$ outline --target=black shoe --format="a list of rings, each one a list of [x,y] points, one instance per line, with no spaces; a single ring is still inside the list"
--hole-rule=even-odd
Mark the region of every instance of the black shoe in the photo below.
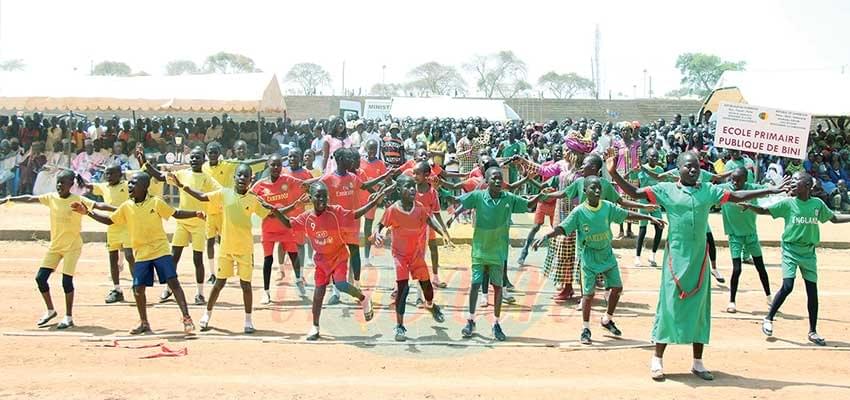
[[[215,284],[216,279],[214,274],[211,274],[207,281],[208,284]]]
[[[585,327],[582,331],[580,340],[582,344],[587,345],[588,345],[592,344],[591,337],[591,333],[590,329],[586,328]]]
[[[615,336],[621,336],[622,332],[617,328],[613,321],[614,320],[609,320],[607,324],[605,323],[601,323],[601,326],[607,330],[612,334]]]
[[[435,321],[439,323],[443,323],[445,319],[444,315],[441,310],[439,306],[435,304],[433,304],[431,308],[429,310],[431,313]]]
[[[472,320],[468,320],[466,325],[462,330],[462,337],[465,338],[471,338],[475,330],[475,326],[476,326],[475,322]]]
[[[206,304],[206,301],[203,295],[201,294],[197,294],[194,299],[194,304],[197,305],[202,305]]]
[[[105,300],[105,304],[110,304],[118,302],[123,302],[124,300],[123,292],[119,290],[113,289],[108,294]]]
[[[496,340],[499,341],[506,341],[507,337],[506,336],[502,330],[501,326],[498,323],[493,326],[493,334]]]
[[[824,338],[819,335],[815,332],[810,332],[808,335],[808,340],[813,343],[819,346],[826,346],[826,342]]]

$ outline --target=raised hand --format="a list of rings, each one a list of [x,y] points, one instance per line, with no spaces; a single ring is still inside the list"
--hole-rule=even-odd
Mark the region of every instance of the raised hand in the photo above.
[[[616,166],[618,154],[617,149],[612,147],[607,150],[604,156],[605,160],[606,166],[609,172],[616,170]]]
[[[184,185],[179,180],[177,176],[172,172],[168,172],[167,176],[167,180],[174,182],[175,186],[179,189],[182,189]]]
[[[81,202],[72,202],[70,206],[72,210],[73,211],[83,215],[87,215],[88,211],[87,207]]]

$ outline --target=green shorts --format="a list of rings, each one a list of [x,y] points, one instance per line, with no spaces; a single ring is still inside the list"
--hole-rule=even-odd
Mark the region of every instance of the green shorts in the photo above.
[[[487,265],[477,264],[472,264],[472,284],[482,284],[485,271],[489,276],[490,283],[494,286],[501,287],[503,284],[503,271],[504,265],[495,265],[491,264]]]
[[[742,255],[747,254],[757,257],[762,257],[762,251],[757,234],[752,235],[743,236],[733,235],[728,235],[728,239],[729,247],[732,258],[743,258]]]
[[[797,268],[799,267],[804,280],[817,283],[817,257],[815,251],[815,246],[811,245],[802,245],[784,242],[781,244],[782,256],[781,266],[783,273],[783,279],[788,278],[795,278]]]
[[[615,265],[604,271],[600,272],[594,272],[582,266],[581,270],[582,274],[582,295],[588,296],[594,294],[597,274],[603,276],[605,283],[605,288],[622,288],[622,283],[619,269],[617,265]]]

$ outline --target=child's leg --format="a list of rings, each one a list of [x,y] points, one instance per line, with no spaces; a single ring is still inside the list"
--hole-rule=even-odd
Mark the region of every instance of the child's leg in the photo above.
[[[520,255],[519,260],[519,264],[523,264],[528,254],[530,246],[533,242],[535,237],[539,230],[542,226],[542,222],[541,224],[535,224],[531,229],[528,235],[525,243]]]
[[[363,228],[364,236],[366,239],[364,247],[364,255],[367,260],[369,260],[371,255],[371,242],[368,238],[370,237],[372,233],[373,219],[364,218],[364,223]]]
[[[347,244],[350,254],[349,265],[354,278],[354,282],[359,283],[361,274],[361,264],[359,248],[358,244]],[[338,289],[339,289],[339,285],[336,285]]]
[[[167,284],[169,288],[174,295],[176,301],[183,317],[188,317],[189,313],[187,304],[184,292],[178,280],[179,279],[175,277],[167,280]]]
[[[110,276],[115,289],[117,290],[120,288],[119,283],[119,278],[120,274],[119,269],[119,257],[118,250],[108,250],[108,256],[110,267]]]
[[[485,267],[483,274],[481,282],[481,293],[486,297],[488,295],[490,282],[489,276],[489,272]]]
[[[589,324],[591,308],[592,301],[594,297],[594,292],[591,290],[590,294],[586,294],[582,296],[582,319],[584,328],[589,329]]]
[[[730,303],[736,303],[736,295],[739,283],[739,279],[742,271],[742,261],[740,257],[741,256],[732,258],[733,271],[732,273],[730,285]]]
[[[607,311],[606,319],[611,320],[609,319],[613,316],[619,301],[622,291],[622,287],[610,287],[610,293],[608,298]]]
[[[324,297],[326,292],[327,284],[322,285],[318,285],[315,287],[312,308],[313,323],[314,327],[318,327]]]
[[[193,251],[193,262],[195,269],[195,280],[197,287],[197,294],[202,296],[203,292],[203,287],[205,274],[203,260],[203,251]]]
[[[764,262],[763,257],[761,256],[753,256],[753,262],[756,269],[758,273],[760,281],[762,285],[765,295],[768,296],[771,294],[771,291],[769,283],[769,279]]]
[[[819,303],[818,296],[817,283],[812,281],[804,280],[804,282],[807,294],[807,303],[809,322],[809,333],[817,332],[816,328],[817,324]]]
[[[278,243],[277,250],[277,257],[278,261],[279,271],[282,277],[285,276],[284,268],[285,260],[285,256],[286,252],[283,243]]]
[[[227,280],[226,278],[222,279],[216,278],[215,282],[211,291],[210,296],[207,303],[207,312],[211,312],[218,298],[221,291],[225,285]]]
[[[244,309],[246,314],[251,314],[252,310],[252,290],[250,281],[245,281],[240,278],[240,285],[243,293],[243,297]]]
[[[429,240],[428,245],[432,264],[431,268],[432,274],[436,277],[438,273],[439,269],[439,254],[437,240],[433,239],[434,240]]]
[[[297,280],[301,278],[301,264],[299,258],[299,254],[296,250],[295,252],[289,252],[287,253],[291,263],[295,278]]]
[[[397,323],[399,326],[403,325],[403,318],[405,311],[406,307],[406,303],[409,292],[409,281],[405,279],[403,280],[398,280],[397,283],[398,294],[395,302],[396,308],[396,315]]]
[[[48,311],[53,311],[54,307],[51,296],[49,290],[49,282],[48,284],[49,277],[52,273],[53,269],[42,267],[37,272],[35,280],[37,284],[38,289],[42,296]]]
[[[507,261],[504,261],[502,268],[502,287],[512,288],[513,286],[508,277],[508,266]]]
[[[635,254],[637,259],[636,262],[639,262],[644,242],[645,237],[647,232],[647,226],[643,225],[639,226],[638,237],[637,235]]]
[[[145,289],[146,289],[144,285],[138,284],[140,285],[134,285],[133,292],[136,304],[137,311],[139,315],[140,320],[142,324],[148,324],[148,321],[146,307],[146,298]]]
[[[794,285],[794,277],[790,278],[783,278],[783,283],[781,288],[777,293],[775,298],[765,319],[770,321],[774,320],[774,318],[779,309],[784,302],[788,295],[792,292]]]
[[[177,246],[172,246],[172,258],[173,256],[175,266],[179,265],[179,262],[182,256],[183,247]]]
[[[215,237],[210,237],[207,241],[207,247],[206,251],[207,257],[207,263],[210,267],[210,277],[209,281],[212,282],[214,281],[214,275],[216,270],[215,265]]]
[[[263,288],[267,293],[270,289],[270,285],[271,273],[273,261],[273,255],[264,256],[263,267]]]
[[[62,284],[65,295],[66,317],[71,317],[73,308],[74,297],[74,293],[73,278],[71,275],[63,274],[62,279]],[[815,299],[815,315],[817,312],[817,299]]]
[[[500,321],[500,318],[502,306],[503,288],[501,285],[498,285],[494,282],[493,284],[492,282],[494,294],[494,314],[497,325]]]
[[[299,267],[300,267],[305,265],[305,261],[306,251],[305,245],[302,244],[297,246],[298,252],[297,251],[299,262]]]
[[[133,252],[134,251],[130,248],[124,248],[123,250],[124,254],[124,258],[125,260],[128,264],[128,268],[131,275],[132,276],[135,264],[135,260]]]
[[[434,290],[433,286],[429,280],[422,280],[424,281],[419,281],[420,287],[423,293],[424,299],[425,297],[426,306],[430,306],[433,302],[434,296]]]
[[[662,237],[663,231],[663,227],[654,226],[655,235],[652,246],[652,252],[653,260],[654,262],[654,257],[659,248]]]
[[[708,232],[706,236],[707,238],[707,243],[709,254],[709,258],[711,263],[711,267],[716,270],[716,247],[714,238],[712,232]]]
[[[365,297],[360,289],[346,281],[342,280],[343,281],[334,281],[334,285],[339,291],[347,294],[355,298],[359,301],[365,300]]]

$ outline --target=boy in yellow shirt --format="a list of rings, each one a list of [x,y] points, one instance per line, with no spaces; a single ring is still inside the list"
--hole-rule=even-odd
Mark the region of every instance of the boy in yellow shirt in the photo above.
[[[238,139],[233,145],[234,159],[221,160],[222,148],[218,142],[210,142],[207,146],[208,161],[202,165],[202,172],[213,178],[222,188],[232,188],[234,175],[237,167],[242,163],[247,163],[250,167],[253,175],[264,170],[266,159],[246,159],[247,153],[247,143]],[[216,240],[222,233],[222,209],[214,207],[208,207],[208,217],[206,223],[207,251],[208,264],[211,272],[208,283],[214,283],[215,259],[215,252],[214,247]]]
[[[133,252],[130,243],[126,227],[119,225],[110,225],[107,229],[107,246],[110,268],[110,275],[114,286],[108,294],[105,300],[107,304],[124,301],[123,292],[119,283],[120,271],[119,250],[123,249],[124,257],[128,262],[131,275],[133,270],[134,264]],[[119,164],[113,163],[107,166],[104,174],[105,182],[93,183],[87,182],[78,176],[80,183],[93,194],[102,197],[105,204],[116,208],[122,203],[129,199],[129,192]]]
[[[44,326],[51,320],[57,316],[49,290],[48,279],[50,275],[57,267],[60,261],[63,261],[62,271],[62,284],[65,295],[66,313],[64,318],[55,328],[64,329],[74,326],[72,314],[74,295],[73,277],[82,246],[81,231],[81,217],[70,209],[73,202],[80,202],[89,207],[94,207],[94,203],[90,200],[70,193],[70,189],[74,185],[75,175],[73,171],[63,169],[57,176],[56,192],[37,196],[25,195],[0,199],[0,205],[7,202],[40,203],[50,208],[51,234],[50,246],[36,275],[36,283],[45,303],[47,310],[37,322],[38,327]]]
[[[177,277],[176,269],[162,221],[171,217],[178,219],[204,218],[204,213],[199,211],[176,210],[170,206],[161,198],[147,195],[151,179],[150,175],[142,172],[136,174],[127,182],[131,198],[121,204],[109,216],[92,211],[85,203],[75,202],[71,206],[76,212],[87,215],[98,222],[108,225],[123,225],[127,228],[136,261],[133,273],[133,287],[137,310],[140,318],[140,325],[128,332],[132,335],[153,333],[147,318],[145,286],[153,286],[154,270],[161,284],[167,284],[173,293],[183,317],[182,321],[186,334],[194,330],[194,325],[190,316],[184,294]]]
[[[249,191],[254,176],[249,164],[240,164],[235,171],[235,181],[232,188],[225,187],[209,193],[203,193],[187,185],[174,175],[169,173],[169,178],[174,180],[176,186],[201,202],[207,202],[210,209],[222,209],[221,247],[215,278],[215,283],[211,292],[204,315],[200,321],[201,331],[208,330],[212,311],[219,295],[228,278],[238,275],[243,295],[245,315],[244,333],[249,334],[256,332],[251,318],[252,308],[252,291],[251,282],[253,270],[253,237],[251,215],[255,214],[264,219],[269,213],[261,204],[257,197]]]
[[[193,251],[193,262],[195,269],[195,280],[197,287],[194,303],[199,306],[205,304],[204,291],[204,280],[205,276],[203,258],[203,253],[206,240],[206,226],[204,220],[193,218],[178,221],[172,240],[172,253],[175,265],[179,265],[183,249],[190,244]],[[222,188],[212,177],[202,172],[205,156],[203,148],[195,146],[189,154],[189,169],[183,169],[173,172],[180,180],[195,189],[204,192],[211,192]],[[179,196],[178,208],[183,210],[207,212],[207,205],[202,203],[182,191]],[[151,170],[151,176],[158,180],[167,180],[165,175],[157,170]],[[161,302],[166,301],[173,293],[166,287],[159,298]],[[173,181],[168,180],[169,184],[174,185]]]

